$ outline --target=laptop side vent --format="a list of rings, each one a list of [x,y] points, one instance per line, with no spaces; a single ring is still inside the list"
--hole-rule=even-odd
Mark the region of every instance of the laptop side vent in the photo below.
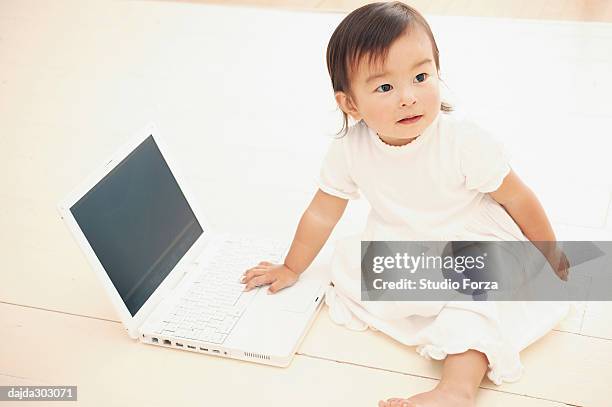
[[[247,352],[244,352],[245,356],[247,356],[253,358],[263,359],[266,360],[270,360],[270,356],[259,354]]]

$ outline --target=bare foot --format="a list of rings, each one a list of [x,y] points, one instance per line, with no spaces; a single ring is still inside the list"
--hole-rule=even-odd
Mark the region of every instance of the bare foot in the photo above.
[[[469,396],[443,389],[435,388],[433,390],[415,395],[407,399],[397,398],[391,398],[384,401],[379,401],[378,407],[474,407],[475,405],[474,398]]]

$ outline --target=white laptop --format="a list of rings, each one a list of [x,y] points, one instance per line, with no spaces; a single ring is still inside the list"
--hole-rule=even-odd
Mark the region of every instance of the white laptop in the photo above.
[[[269,295],[267,285],[244,292],[240,277],[246,270],[263,260],[281,263],[289,245],[259,236],[230,236],[213,231],[172,159],[157,127],[151,123],[142,130],[59,205],[61,215],[105,288],[130,336],[149,344],[278,366],[288,366],[321,306],[325,290],[329,282],[301,276],[295,285]],[[210,199],[223,199],[223,195],[211,190]]]

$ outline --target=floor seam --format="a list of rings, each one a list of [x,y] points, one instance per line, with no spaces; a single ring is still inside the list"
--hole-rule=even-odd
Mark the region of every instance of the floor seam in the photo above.
[[[37,383],[33,386],[38,386],[51,385],[54,383],[43,379],[31,377],[27,377],[16,375],[9,374],[4,372],[0,372],[0,376],[17,379],[27,380],[30,381],[35,382]],[[10,385],[8,386],[17,387],[27,387],[27,385]]]
[[[78,314],[62,311],[33,306],[2,301],[0,301],[0,304],[4,304],[33,309],[39,310],[56,313],[60,314],[69,315],[85,318],[99,320],[109,322],[117,323],[121,324],[121,321],[112,320],[104,318],[85,315]]]
[[[552,329],[552,331],[564,333],[571,334],[588,338],[592,338],[597,339],[608,341],[612,341],[612,338],[600,337],[601,336],[588,335],[586,334],[573,332],[560,330],[558,329]]]
[[[395,373],[415,377],[439,381],[440,379],[433,377],[398,371],[390,369],[366,365],[348,361],[344,361],[322,357],[298,352],[295,354],[316,359],[330,361],[338,363],[350,365],[393,373]],[[521,396],[530,398],[573,406],[577,405],[558,400],[535,396],[527,394],[511,392],[509,391],[486,387],[479,386],[479,389],[493,391],[517,396]]]
[[[9,373],[0,372],[0,376],[4,376],[13,378],[29,380],[37,381],[41,381],[39,380],[27,377],[15,375],[7,374]]]

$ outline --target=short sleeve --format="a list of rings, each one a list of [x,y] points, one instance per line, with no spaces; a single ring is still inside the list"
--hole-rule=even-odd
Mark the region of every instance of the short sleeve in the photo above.
[[[345,199],[359,199],[360,195],[357,185],[351,177],[349,171],[349,167],[344,144],[346,137],[332,140],[322,164],[318,183],[321,190],[329,194]]]
[[[462,175],[465,177],[465,184],[468,189],[474,189],[484,193],[492,192],[498,189],[502,183],[506,175],[510,172],[509,157],[504,147],[503,143],[496,139],[484,129],[474,124],[472,124],[463,129],[458,136],[460,166]]]

